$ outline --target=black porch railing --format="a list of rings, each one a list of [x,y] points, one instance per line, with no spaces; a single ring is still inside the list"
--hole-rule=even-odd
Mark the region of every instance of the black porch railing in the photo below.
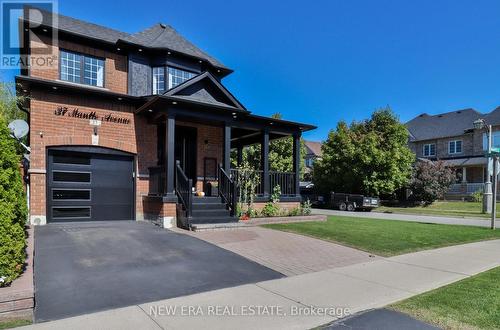
[[[278,185],[280,186],[281,196],[284,197],[294,197],[299,193],[296,191],[295,180],[295,172],[287,172],[269,171],[270,189],[269,194],[272,194],[274,187]],[[263,175],[264,175],[262,170],[255,170],[252,172],[256,172],[259,178],[259,183],[255,189],[255,193],[257,196],[261,196],[264,194],[263,181]],[[231,177],[236,184],[239,185],[241,178],[247,175],[242,175],[242,170],[238,169],[230,169]]]
[[[237,197],[237,193],[236,184],[224,170],[222,166],[223,165],[219,165],[218,172],[218,192],[223,201],[227,205],[230,210],[231,217],[232,215],[233,217],[236,213]]]
[[[247,175],[243,173],[243,170],[237,169],[230,169],[230,174],[233,181],[234,181],[236,185],[240,185],[240,180],[241,182],[242,178],[247,176]],[[264,191],[263,186],[263,171],[261,170],[255,170],[252,172],[257,173],[257,174],[259,178],[259,183],[256,187],[255,190],[255,194],[258,195],[263,195]]]
[[[149,194],[152,195],[162,195],[165,193],[166,185],[166,174],[165,167],[163,166],[157,166],[155,167],[150,167],[149,170]]]
[[[296,196],[295,179],[295,172],[285,172],[269,171],[270,181],[270,189],[271,189],[270,193],[272,194],[274,188],[278,185],[280,186],[281,196],[286,197]]]
[[[181,167],[179,161],[177,161],[175,169],[175,190],[181,204],[185,212],[185,216],[187,220],[187,226],[189,226],[189,222],[192,214],[192,179],[188,179]]]

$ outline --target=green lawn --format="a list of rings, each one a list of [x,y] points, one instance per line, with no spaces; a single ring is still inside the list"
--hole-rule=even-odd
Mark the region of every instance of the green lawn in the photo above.
[[[351,217],[329,216],[326,222],[309,222],[282,224],[269,224],[264,227],[280,230],[293,232],[335,242],[383,256],[392,256],[416,251],[490,239],[500,239],[500,230],[494,231],[486,228],[451,225],[432,224]]]
[[[416,296],[395,304],[389,307],[411,315],[422,320],[446,329],[500,329],[500,267],[492,270],[429,292]]]
[[[467,217],[487,218],[491,215],[482,213],[482,203],[476,202],[445,201],[444,201],[438,201],[426,207],[422,206],[402,207],[382,206],[376,209],[376,212],[411,214],[427,215],[448,216],[469,218]],[[497,204],[497,216],[500,216],[500,210]]]
[[[24,326],[32,324],[32,321],[28,320],[10,320],[8,321],[0,321],[0,329],[9,329],[17,327]]]

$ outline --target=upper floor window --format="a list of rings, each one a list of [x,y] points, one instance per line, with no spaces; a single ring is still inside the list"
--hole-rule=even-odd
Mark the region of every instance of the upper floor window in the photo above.
[[[436,145],[434,144],[424,144],[423,147],[423,156],[426,157],[435,156],[436,154]]]
[[[167,78],[166,80],[165,67],[153,67],[153,94],[161,94],[167,90],[173,88],[187,80],[193,78],[196,74],[192,72],[187,71],[171,67],[166,67],[167,73]]]
[[[195,75],[195,74],[191,72],[171,67],[168,67],[168,77],[169,89],[173,88],[187,80],[192,79]]]
[[[448,149],[449,154],[455,154],[462,153],[462,141],[460,140],[456,140],[454,141],[449,141],[449,151]]]
[[[500,131],[494,131],[492,134],[492,147],[495,148],[500,148]],[[483,150],[486,151],[488,146],[488,136],[485,132],[483,135]]]
[[[153,94],[161,94],[166,91],[165,90],[165,68],[163,67],[154,67],[153,70]]]
[[[307,167],[311,167],[313,166],[313,162],[314,162],[313,158],[306,158],[305,161],[305,166]]]
[[[66,81],[85,84],[100,87],[104,87],[104,61],[103,59],[91,56],[79,54],[73,52],[61,51],[60,54],[60,79]]]

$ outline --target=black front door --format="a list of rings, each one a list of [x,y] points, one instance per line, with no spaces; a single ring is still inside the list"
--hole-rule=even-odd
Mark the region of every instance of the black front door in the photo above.
[[[176,126],[175,133],[175,158],[176,162],[180,160],[180,166],[184,171],[188,178],[193,180],[193,185],[195,185],[197,179],[196,170],[197,165],[196,158],[197,133],[197,129],[193,127],[180,126]]]
[[[48,151],[47,194],[47,214],[49,222],[66,221],[96,221],[119,220],[134,220],[134,179],[133,175],[134,167],[133,157],[120,152],[94,147],[67,147],[65,148],[53,148]]]

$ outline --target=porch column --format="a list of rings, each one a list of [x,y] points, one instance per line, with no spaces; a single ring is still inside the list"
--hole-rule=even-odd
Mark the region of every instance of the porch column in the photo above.
[[[223,167],[227,174],[229,175],[230,169],[230,164],[231,144],[231,126],[226,121],[224,128],[224,140],[223,163]]]
[[[242,147],[241,145],[237,147],[237,165],[240,166],[242,165],[243,161],[243,145]]]
[[[169,114],[166,121],[166,133],[165,152],[166,158],[165,162],[166,178],[166,188],[165,192],[168,197],[175,197],[174,177],[175,171],[175,115]]]
[[[261,143],[261,157],[262,181],[263,193],[264,197],[270,197],[270,188],[269,165],[269,129],[265,128],[263,131]]]
[[[293,170],[295,174],[295,178],[294,182],[295,188],[295,192],[296,196],[300,196],[300,189],[299,185],[300,181],[300,150],[301,146],[300,144],[301,132],[297,132],[293,134]]]
[[[466,167],[462,167],[462,183],[467,183],[466,171]]]

